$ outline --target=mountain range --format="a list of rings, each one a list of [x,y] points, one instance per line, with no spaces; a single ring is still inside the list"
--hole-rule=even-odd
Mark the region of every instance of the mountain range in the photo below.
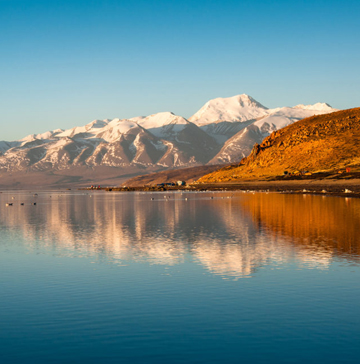
[[[208,101],[201,109],[188,119],[169,112],[163,112],[147,116],[136,117],[128,119],[95,120],[86,125],[65,130],[59,129],[39,134],[33,134],[16,141],[0,141],[0,185],[13,185],[36,184],[53,185],[66,183],[87,184],[92,182],[117,184],[132,176],[174,168],[239,162],[244,157],[250,153],[254,144],[259,143],[271,133],[306,117],[334,112],[332,107],[325,103],[268,109],[248,95],[244,94],[226,98],[218,98]],[[24,172],[28,178],[24,181]]]

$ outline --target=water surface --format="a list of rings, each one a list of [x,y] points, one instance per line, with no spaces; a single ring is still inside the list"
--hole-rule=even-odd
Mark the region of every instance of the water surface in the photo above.
[[[37,192],[22,191],[0,193],[0,361],[6,363],[272,363],[358,363],[360,328],[360,244],[357,231],[360,225],[360,200],[320,196],[255,193],[173,193]],[[6,207],[7,201],[14,205]]]

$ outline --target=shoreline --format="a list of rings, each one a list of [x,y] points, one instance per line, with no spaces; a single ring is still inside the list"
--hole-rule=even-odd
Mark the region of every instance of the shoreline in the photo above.
[[[250,181],[234,182],[204,183],[195,183],[184,186],[167,186],[163,187],[153,186],[115,187],[106,187],[99,189],[111,192],[119,191],[122,192],[130,191],[128,192],[141,191],[146,192],[177,191],[179,190],[184,191],[247,191],[270,192],[301,194],[311,194],[347,197],[360,197],[360,179],[305,179],[301,180],[282,180],[262,181],[254,180]]]
[[[29,187],[25,188],[12,188],[8,186],[4,188],[0,189],[0,193],[12,191],[57,192],[59,193],[79,191],[89,191],[94,192],[98,191],[117,192],[134,192],[139,191],[146,192],[179,191],[247,191],[270,192],[300,194],[313,194],[322,195],[360,198],[360,178],[348,179],[307,179],[287,180],[283,179],[279,180],[248,180],[232,182],[202,183],[191,183],[185,186],[163,186],[165,187],[147,185],[143,186],[129,186],[125,187],[113,186],[105,186],[93,189],[83,186],[60,187],[46,186],[38,186],[34,188]]]
[[[198,186],[205,186],[209,190],[217,190],[220,188],[232,191],[238,190],[241,191],[248,190],[260,192],[260,191],[297,194],[310,194],[328,196],[353,197],[360,198],[360,179],[354,180],[306,180],[298,181],[300,180],[278,181],[250,181],[213,184],[205,185],[202,184]]]

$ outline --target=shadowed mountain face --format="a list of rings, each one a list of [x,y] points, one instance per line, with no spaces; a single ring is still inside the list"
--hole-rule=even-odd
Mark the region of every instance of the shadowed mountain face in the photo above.
[[[250,155],[242,160],[238,167],[225,170],[219,170],[203,177],[200,182],[230,181],[245,178],[263,178],[283,175],[284,171],[295,174],[302,170],[310,173],[335,171],[347,168],[360,168],[360,159],[358,152],[360,141],[360,108],[356,108],[307,118],[274,132],[261,143],[255,145]]]
[[[250,153],[254,143],[259,143],[272,132],[310,115],[321,114],[335,110],[325,104],[301,105],[289,108],[268,109],[247,95],[240,95],[228,98],[219,98],[210,101],[188,120],[167,111],[145,117],[138,117],[131,119],[96,120],[82,127],[75,127],[65,131],[60,129],[26,137],[21,140],[12,142],[0,142],[0,185],[9,185],[9,178],[4,175],[12,172],[12,180],[20,186],[26,187],[26,182],[22,177],[24,172],[31,174],[34,181],[38,178],[38,184],[48,185],[49,178],[42,178],[50,173],[54,176],[74,175],[77,171],[88,169],[103,182],[113,175],[124,176],[131,174],[144,174],[165,169],[213,164],[237,162]],[[60,183],[61,177],[52,179],[52,184]],[[79,181],[86,184],[87,180],[80,177]],[[106,177],[104,167],[109,168]],[[121,183],[121,177],[115,184]],[[110,170],[116,168],[116,172]]]
[[[24,237],[29,250],[40,252],[45,249],[58,256],[89,256],[116,264],[126,261],[142,261],[157,264],[173,265],[180,264],[190,255],[210,272],[224,276],[237,277],[251,276],[262,266],[296,261],[300,264],[326,269],[336,257],[360,265],[360,242],[358,235],[360,200],[330,197],[251,193],[186,193],[187,201],[181,193],[165,194],[171,198],[164,199],[165,193],[152,194],[154,201],[150,201],[150,194],[114,193],[75,194],[69,192],[60,194],[40,193],[35,197],[28,193],[16,194],[12,208],[5,207],[6,193],[0,195],[0,210],[8,210],[1,214],[0,225],[2,231]],[[37,203],[36,208],[30,204],[34,199]],[[21,201],[25,202],[25,206],[20,206]]]

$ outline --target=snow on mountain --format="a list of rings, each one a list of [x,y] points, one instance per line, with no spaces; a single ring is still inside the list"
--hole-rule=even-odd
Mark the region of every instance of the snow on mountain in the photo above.
[[[8,150],[16,146],[18,146],[22,143],[18,141],[10,142],[4,141],[0,141],[0,153],[4,153]]]
[[[203,164],[219,151],[219,147],[215,140],[192,123],[181,117],[168,112],[143,117],[135,118],[131,120],[124,119],[102,120],[96,120],[84,126],[80,126],[65,130],[58,130],[36,135],[27,136],[15,144],[1,142],[0,147],[3,154],[0,158],[0,169],[5,170],[17,169],[44,170],[54,169],[59,171],[81,165],[93,168],[100,165],[105,166],[126,168],[132,165],[147,167],[157,165],[163,168]]]
[[[57,137],[73,137],[80,134],[81,135],[87,133],[90,135],[92,135],[97,132],[98,132],[98,130],[105,127],[108,123],[108,121],[104,121],[96,120],[84,126],[80,127],[75,127],[64,131],[58,134]]]
[[[176,134],[182,131],[189,123],[187,120],[180,116],[175,115],[170,112],[162,112],[142,118],[141,119],[137,118],[137,124],[144,128],[148,130],[154,135],[161,138],[170,139],[174,138]]]
[[[175,115],[171,112],[163,112],[155,114],[145,117],[139,117],[130,119],[131,121],[135,121],[144,128],[147,129],[154,129],[170,124],[186,124],[187,120],[180,116]]]
[[[282,107],[271,109],[265,107],[247,95],[239,95],[225,99],[215,99],[208,102],[193,116],[188,119],[195,123],[210,136],[216,140],[218,144],[222,146],[220,152],[208,163],[217,163],[226,162],[233,163],[250,153],[254,143],[259,143],[272,132],[307,117],[337,111],[327,104],[323,103],[319,103],[312,105],[299,105],[292,107]]]
[[[96,138],[108,142],[113,142],[118,139],[119,139],[121,135],[128,133],[131,129],[139,127],[136,123],[126,119],[121,120],[119,119],[113,119],[107,123],[104,127],[97,130],[92,133],[92,138]]]
[[[268,114],[268,109],[255,100],[251,97],[245,94],[244,94],[226,98],[217,98],[209,101],[197,112],[188,119],[197,125],[203,125],[219,121],[228,121],[235,122],[239,121],[241,122],[259,118]]]
[[[292,108],[288,107],[284,107],[276,110],[276,111],[265,117],[260,120],[254,122],[253,125],[256,125],[262,132],[264,136],[268,136],[272,132],[276,130],[280,129],[292,123],[311,116],[333,112],[337,111],[337,109],[333,109],[328,105],[325,107],[322,106],[325,104],[317,104],[313,105],[298,105]]]
[[[240,122],[232,122],[224,121],[222,122],[218,122],[201,125],[200,129],[207,133],[210,137],[214,138],[219,145],[223,145],[227,140],[253,122],[254,121]]]
[[[50,131],[44,132],[46,133],[36,134],[31,134],[23,138],[18,141],[18,144],[24,146],[28,144],[26,143],[30,143],[35,141],[48,140],[52,139],[55,136],[65,131],[61,129],[55,129],[57,130]]]
[[[261,143],[264,138],[260,130],[257,126],[253,125],[249,125],[237,133],[226,141],[220,151],[208,163],[209,164],[232,163],[236,161],[240,161],[243,157],[247,156],[252,149],[255,143]]]
[[[170,112],[163,112],[147,116],[141,116],[128,119],[116,119],[95,120],[83,126],[79,126],[66,130],[58,129],[40,134],[32,134],[20,140],[11,142],[0,141],[0,171],[54,171],[77,170],[80,166],[93,170],[100,167],[120,168],[119,175],[124,175],[135,169],[144,173],[150,168],[169,168],[220,163],[234,163],[250,153],[254,143],[259,143],[272,132],[311,115],[328,113],[337,110],[324,103],[269,109],[247,95],[243,94],[228,98],[217,98],[208,102],[188,120]]]
[[[181,130],[190,123],[180,116],[177,116],[169,112],[164,112],[144,117],[139,117],[127,119],[100,120],[96,120],[82,127],[76,127],[63,131],[56,136],[59,137],[72,137],[70,138],[79,137],[90,139],[99,138],[109,142],[111,142],[119,138],[121,134],[126,134],[131,129],[139,126],[149,131],[154,135],[158,137],[169,137],[181,131]]]
[[[310,105],[306,105],[300,104],[293,107],[295,108],[307,110],[313,110],[320,111],[325,113],[329,113],[332,112],[338,109],[333,109],[329,104],[325,103],[315,103],[317,104]]]

